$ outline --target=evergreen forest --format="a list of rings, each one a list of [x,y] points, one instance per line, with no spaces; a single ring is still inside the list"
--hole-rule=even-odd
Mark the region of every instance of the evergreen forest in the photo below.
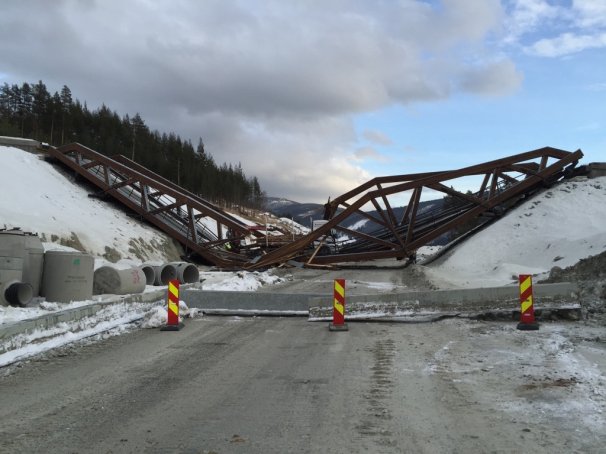
[[[205,148],[201,137],[195,148],[190,140],[184,140],[174,133],[167,133],[149,129],[138,113],[131,117],[127,114],[122,117],[105,105],[92,111],[73,96],[70,89],[64,85],[60,92],[50,93],[43,81],[33,84],[25,83],[21,85],[4,83],[0,88],[0,136],[10,136],[34,139],[55,146],[59,146],[67,143],[78,142],[107,156],[122,154],[162,176],[210,201],[227,207],[242,206],[257,208],[262,206],[264,195],[256,177],[247,178],[240,164],[227,164],[217,165],[213,157]]]

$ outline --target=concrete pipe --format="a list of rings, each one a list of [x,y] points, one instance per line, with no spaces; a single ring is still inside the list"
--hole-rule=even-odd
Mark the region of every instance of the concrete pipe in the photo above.
[[[177,270],[173,265],[169,264],[163,265],[154,267],[155,274],[155,278],[154,285],[159,286],[164,285],[168,285],[169,281],[172,280],[177,279]]]
[[[146,281],[146,285],[154,285],[155,279],[155,273],[154,266],[146,264],[142,264],[141,268],[145,275]]]
[[[172,262],[168,265],[174,266],[177,272],[177,278],[181,284],[188,283],[195,283],[199,282],[199,272],[198,268],[194,265],[190,263],[184,262]]]
[[[6,306],[11,304],[5,299],[5,293],[9,286],[14,284],[23,282],[22,276],[23,260],[21,257],[10,257],[0,256],[0,305]]]
[[[0,256],[9,257],[18,257],[23,258],[25,251],[25,233],[19,230],[0,230]]]
[[[44,256],[43,272],[41,290],[41,296],[45,297],[47,301],[68,303],[72,301],[85,301],[91,299],[93,292],[94,260],[93,256],[85,253],[78,252],[58,251],[52,250],[46,252]]]
[[[109,266],[103,266],[94,271],[93,284],[93,294],[112,294],[119,295],[141,293],[145,290],[147,280],[144,271],[140,268],[119,269]]]
[[[4,287],[4,298],[6,302],[12,306],[19,306],[24,307],[32,300],[33,296],[33,289],[31,284],[27,283],[19,282],[16,281],[7,283]]]
[[[40,289],[42,277],[44,256],[44,250],[40,238],[36,235],[28,234],[24,236],[25,244],[25,250],[23,268],[23,276],[22,281],[31,284],[33,289],[33,295],[37,297],[40,293]]]

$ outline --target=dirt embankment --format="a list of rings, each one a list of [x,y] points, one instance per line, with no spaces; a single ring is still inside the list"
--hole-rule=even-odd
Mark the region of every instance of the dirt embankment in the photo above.
[[[576,282],[580,290],[580,300],[583,305],[587,320],[594,320],[606,325],[606,251],[601,254],[582,259],[576,264],[567,268],[553,267],[548,278],[542,282],[550,283],[555,282]]]

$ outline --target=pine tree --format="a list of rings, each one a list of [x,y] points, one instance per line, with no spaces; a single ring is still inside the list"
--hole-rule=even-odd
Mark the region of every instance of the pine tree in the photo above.
[[[34,120],[33,133],[34,138],[46,141],[48,138],[44,135],[43,131],[48,120],[48,110],[50,102],[50,95],[44,83],[40,80],[33,88],[33,102],[32,111]]]
[[[65,143],[66,119],[70,111],[72,104],[72,96],[71,91],[65,84],[62,89],[60,94],[61,118],[62,123],[61,130],[61,144]]]
[[[135,151],[137,139],[138,134],[144,134],[147,129],[143,121],[138,112],[134,116],[130,121],[130,125],[132,130],[132,141],[131,160],[135,161]]]

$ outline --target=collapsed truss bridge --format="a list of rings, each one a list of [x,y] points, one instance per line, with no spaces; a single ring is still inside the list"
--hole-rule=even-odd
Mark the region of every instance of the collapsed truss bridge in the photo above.
[[[324,205],[326,224],[302,238],[269,253],[255,263],[254,267],[271,266],[291,259],[310,265],[318,265],[389,258],[415,258],[416,250],[446,233],[480,217],[487,221],[502,214],[519,200],[571,173],[583,154],[580,150],[570,152],[550,147],[544,148],[457,170],[383,177],[375,178]],[[445,197],[451,200],[450,204],[439,204],[436,209],[426,211],[420,210],[422,193],[430,192],[432,198]],[[367,221],[366,233],[346,227],[352,224],[351,219],[362,219]],[[464,191],[455,189],[452,185],[462,181],[468,188],[475,184],[477,189]],[[397,217],[396,202],[405,207]],[[408,202],[402,203],[407,196]]]
[[[309,266],[390,258],[413,259],[418,249],[446,233],[479,219],[485,223],[502,214],[521,199],[573,173],[576,165],[583,156],[581,149],[573,152],[547,147],[457,170],[390,176],[375,178],[325,204],[325,224],[307,235],[280,241],[270,240],[269,232],[246,223],[196,195],[191,193],[123,156],[108,157],[79,144],[69,144],[57,148],[49,147],[46,152],[98,187],[101,194],[112,197],[169,235],[208,263],[224,268],[259,269],[294,261]],[[424,209],[421,200],[425,193],[432,199],[449,200],[449,203],[437,203],[432,209]],[[366,220],[367,227],[362,231],[351,228],[353,220]],[[454,189],[462,184],[468,190]],[[234,243],[244,246],[229,249]]]

